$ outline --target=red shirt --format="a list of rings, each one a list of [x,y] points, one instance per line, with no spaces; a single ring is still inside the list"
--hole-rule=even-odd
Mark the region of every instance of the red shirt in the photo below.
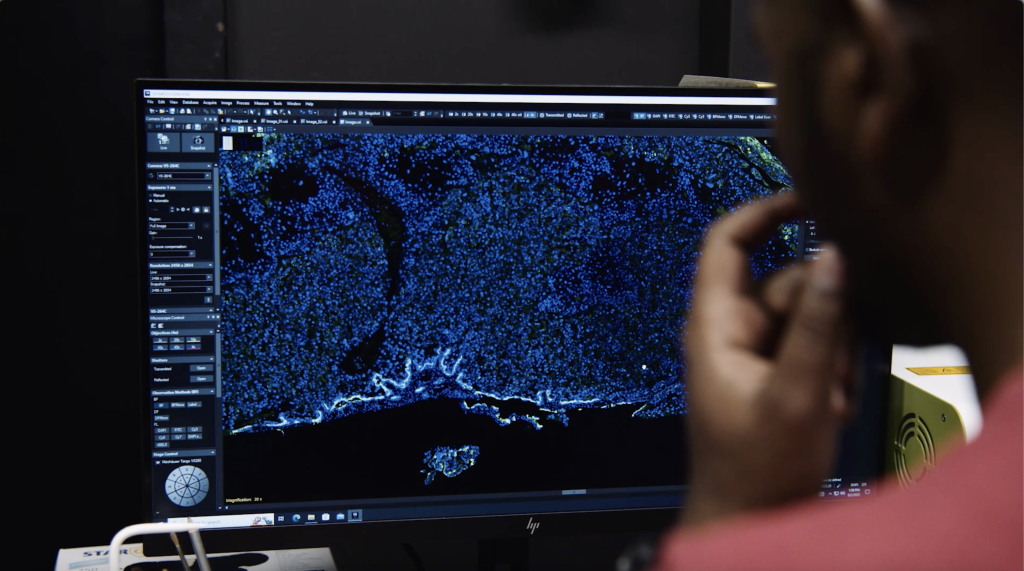
[[[654,571],[776,569],[789,571],[806,570],[989,570],[1024,569],[1024,370],[1018,370],[1005,377],[985,403],[983,431],[974,442],[948,454],[930,474],[911,489],[902,490],[894,483],[884,486],[877,495],[841,504],[809,503],[748,516],[693,530],[677,530],[664,537]]]

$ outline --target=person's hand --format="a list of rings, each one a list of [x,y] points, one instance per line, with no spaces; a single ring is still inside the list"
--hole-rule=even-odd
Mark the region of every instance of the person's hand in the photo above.
[[[715,224],[706,241],[694,288],[694,304],[685,336],[689,427],[692,478],[682,522],[695,525],[750,510],[765,508],[817,493],[833,465],[838,431],[851,414],[850,383],[851,352],[843,314],[843,265],[837,249],[830,245],[817,261],[793,266],[756,285],[750,274],[750,252],[780,224],[799,216],[798,199],[789,193],[749,206]]]

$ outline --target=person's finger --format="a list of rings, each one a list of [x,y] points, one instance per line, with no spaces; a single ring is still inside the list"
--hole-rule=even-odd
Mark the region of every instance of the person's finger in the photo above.
[[[775,195],[763,201],[751,203],[734,213],[722,219],[715,227],[713,238],[716,233],[718,239],[737,244],[747,249],[760,245],[764,240],[779,224],[796,218],[801,210],[800,203],[796,195],[792,191]]]
[[[791,192],[773,197],[768,200],[750,205],[735,213],[724,218],[711,229],[705,244],[695,285],[696,295],[700,296],[702,290],[725,293],[745,292],[749,286],[749,252],[782,223],[791,220],[799,214],[799,201]]]
[[[774,358],[784,329],[796,307],[805,284],[808,272],[806,263],[800,263],[775,273],[755,286],[759,289],[753,296],[763,320],[763,326],[759,329],[751,331],[747,346],[766,358]]]
[[[862,388],[864,359],[856,343],[851,329],[847,326],[844,330],[837,353],[836,369],[836,379],[832,391],[831,403],[833,414],[845,424],[857,415],[857,406]]]
[[[777,355],[777,372],[776,388],[792,402],[819,406],[824,405],[830,390],[836,381],[836,361],[846,342],[843,314],[844,269],[841,257],[835,245],[828,245],[820,257],[810,265],[806,282],[794,311],[781,339]]]
[[[769,311],[776,315],[788,315],[794,310],[807,278],[807,264],[801,263],[789,267],[774,274],[763,283],[761,293],[762,302]]]

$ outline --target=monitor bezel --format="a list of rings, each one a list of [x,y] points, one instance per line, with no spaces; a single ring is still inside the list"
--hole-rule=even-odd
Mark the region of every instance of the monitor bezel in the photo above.
[[[543,536],[609,533],[656,534],[670,526],[678,517],[678,508],[637,509],[563,512],[363,522],[356,524],[213,529],[203,531],[203,540],[208,552],[217,553],[240,551],[323,547],[342,541],[383,541],[395,544],[412,541],[455,540],[477,540],[497,538],[528,538],[536,532],[527,528],[527,521],[543,521]],[[187,90],[422,93],[506,94],[521,95],[568,95],[746,97],[773,97],[772,92],[761,88],[689,88],[633,86],[582,86],[474,84],[281,82],[216,80],[137,79],[134,86],[136,146],[136,206],[138,278],[137,301],[139,335],[138,360],[140,405],[144,428],[148,428],[150,388],[146,380],[149,374],[147,282],[141,270],[146,266],[145,202],[138,190],[145,182],[145,157],[144,90]],[[879,407],[878,478],[882,475],[884,462],[882,442],[887,403],[884,386],[889,376],[878,374],[877,391],[868,391],[869,405]],[[151,465],[152,440],[142,437],[142,467],[143,521],[152,522]],[[173,555],[177,552],[168,537],[146,536],[143,542],[146,555]],[[878,344],[883,349],[869,352],[872,361],[867,369],[889,371],[886,344]]]

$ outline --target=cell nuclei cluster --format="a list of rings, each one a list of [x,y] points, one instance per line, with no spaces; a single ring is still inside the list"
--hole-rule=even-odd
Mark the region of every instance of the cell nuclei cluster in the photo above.
[[[539,430],[548,422],[569,423],[572,410],[629,406],[637,418],[683,413],[686,409],[683,367],[675,340],[686,319],[699,250],[705,230],[724,213],[750,200],[788,190],[792,180],[764,141],[754,138],[412,134],[312,135],[264,135],[262,150],[221,153],[223,341],[223,416],[225,429],[233,433],[281,428],[404,406],[429,399],[454,399],[466,413],[487,415],[503,426],[521,421]],[[773,271],[796,257],[796,231],[789,227],[751,259],[756,276]]]
[[[420,472],[426,474],[424,484],[429,485],[435,478],[438,473],[450,478],[455,477],[474,465],[480,454],[479,446],[467,445],[458,448],[438,447],[425,453],[424,458],[425,469]]]

